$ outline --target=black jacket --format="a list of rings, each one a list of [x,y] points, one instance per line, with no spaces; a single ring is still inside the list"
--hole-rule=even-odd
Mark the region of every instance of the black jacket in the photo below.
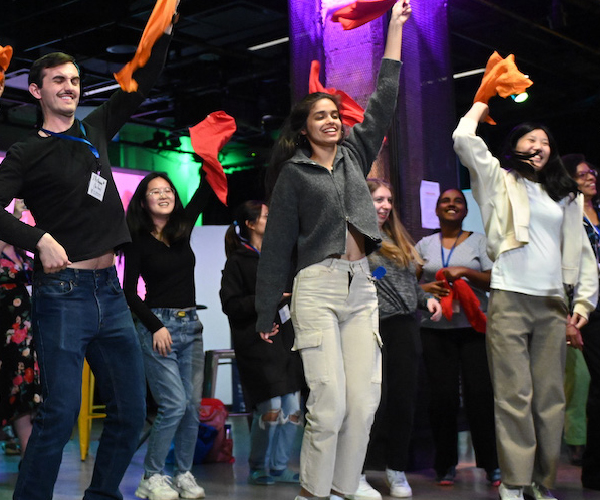
[[[294,340],[294,331],[290,320],[281,326],[278,315],[273,320],[280,324],[280,333],[272,338],[273,345],[263,341],[255,330],[256,314],[254,303],[257,271],[259,256],[255,251],[242,247],[230,256],[223,271],[220,294],[223,310],[228,317],[231,329],[233,344],[242,384],[253,405],[272,398],[300,390],[304,383],[301,361],[298,353],[291,350]]]

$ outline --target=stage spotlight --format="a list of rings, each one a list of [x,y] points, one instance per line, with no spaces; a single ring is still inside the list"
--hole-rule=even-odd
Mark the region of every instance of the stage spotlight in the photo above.
[[[521,103],[525,102],[528,98],[529,96],[527,92],[523,92],[519,94],[515,94],[511,95],[512,99],[517,103]]]

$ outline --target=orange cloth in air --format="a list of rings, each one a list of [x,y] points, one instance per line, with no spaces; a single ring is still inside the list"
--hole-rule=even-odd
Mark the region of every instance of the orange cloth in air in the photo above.
[[[0,46],[0,68],[3,70],[0,73],[0,83],[4,81],[4,72],[6,72],[10,63],[13,53],[13,48],[9,45],[4,47]]]
[[[206,179],[221,202],[227,206],[227,195],[228,191],[227,180],[221,164],[218,159],[218,154],[226,143],[228,142],[236,130],[235,119],[223,111],[217,111],[208,115],[206,119],[194,126],[189,128],[191,141],[194,152],[200,156],[203,160],[203,168],[206,173]]]
[[[496,95],[505,98],[511,95],[522,93],[534,83],[517,69],[514,59],[514,55],[510,54],[504,59],[495,51],[488,60],[482,82],[476,94],[473,102],[482,102],[487,104],[490,98]],[[485,121],[495,126],[496,122],[492,118],[488,116]]]
[[[435,275],[436,280],[444,282],[444,287],[450,291],[449,295],[441,298],[440,302],[444,316],[449,322],[453,316],[452,304],[453,300],[458,300],[471,326],[479,333],[485,333],[487,320],[485,315],[480,308],[480,301],[466,281],[461,278],[457,279],[451,284],[447,281],[442,268]]]
[[[144,66],[150,57],[152,48],[156,42],[163,34],[166,29],[171,23],[174,14],[176,10],[178,0],[157,0],[157,1],[142,35],[141,39],[133,59],[126,64],[126,66],[113,76],[125,92],[135,92],[138,88],[138,84],[133,78],[133,73],[139,68]]]
[[[396,0],[357,0],[349,5],[335,11],[332,15],[332,21],[336,22],[340,22],[344,30],[348,30],[356,28],[364,24],[385,14],[396,2]]]
[[[352,99],[349,95],[342,91],[331,88],[326,88],[319,82],[320,62],[314,59],[311,63],[311,68],[309,78],[309,93],[322,92],[339,96],[341,100],[340,111],[343,124],[349,127],[351,127],[358,123],[362,123],[364,116],[364,111],[362,107]]]

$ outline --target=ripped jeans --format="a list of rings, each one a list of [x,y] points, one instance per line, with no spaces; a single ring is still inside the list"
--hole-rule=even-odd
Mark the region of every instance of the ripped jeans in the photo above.
[[[296,392],[272,398],[257,404],[253,417],[251,432],[251,447],[249,459],[250,470],[282,471],[286,469],[297,432],[300,425],[300,392]],[[269,421],[262,417],[271,412],[278,412],[277,420]],[[289,417],[297,417],[294,421]]]

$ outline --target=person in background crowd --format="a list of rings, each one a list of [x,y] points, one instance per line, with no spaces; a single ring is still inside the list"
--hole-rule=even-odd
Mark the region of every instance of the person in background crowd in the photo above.
[[[473,319],[468,316],[465,305],[453,299],[451,320],[444,315],[437,324],[426,318],[422,318],[421,331],[424,359],[429,381],[429,413],[435,448],[434,466],[437,483],[443,486],[452,485],[455,480],[458,457],[458,415],[462,393],[477,466],[485,469],[488,481],[495,486],[499,486],[500,476],[495,440],[493,394],[487,360],[485,332],[474,328]],[[448,296],[449,288],[435,276],[441,269],[444,279],[453,284],[464,278],[479,303],[479,310],[484,314],[487,309],[486,292],[489,288],[492,263],[486,254],[486,238],[481,234],[463,230],[462,225],[467,213],[467,204],[463,193],[457,189],[447,189],[440,194],[436,206],[436,212],[440,225],[440,232],[421,239],[415,247],[424,263],[418,275],[424,279],[424,290],[441,298]]]
[[[583,487],[600,490],[600,311],[597,305],[595,310],[590,314],[588,323],[581,330],[583,345],[582,351],[588,368],[590,381],[586,407],[587,423],[585,441],[586,445],[581,458]],[[598,262],[600,258],[600,209],[598,202],[597,182],[598,170],[581,154],[572,154],[561,157],[568,172],[575,180],[584,198],[583,223],[588,237]],[[574,354],[580,351],[571,349]]]
[[[20,445],[21,456],[24,455],[33,426],[33,418],[41,400],[41,389],[38,365],[31,330],[31,305],[29,288],[31,284],[33,268],[33,260],[24,252],[0,240],[0,330],[3,334],[0,347],[0,425],[3,427],[10,423],[14,429]],[[26,208],[22,200],[16,199],[14,207],[13,215],[19,220]]]
[[[271,485],[278,482],[299,483],[299,475],[288,468],[295,437],[301,424],[300,391],[303,386],[303,374],[299,354],[292,351],[294,333],[289,316],[290,293],[284,293],[276,322],[281,330],[271,344],[263,342],[255,331],[256,320],[255,299],[256,276],[268,214],[268,207],[260,201],[250,200],[238,207],[233,224],[228,228],[225,238],[226,262],[222,277],[220,294],[223,310],[228,317],[230,323],[234,350],[243,388],[254,410],[252,425],[249,461],[250,468],[249,483],[257,485]]]
[[[382,398],[371,433],[370,448],[375,449],[379,441],[383,443],[386,467],[386,480],[392,497],[404,498],[412,496],[412,491],[404,472],[408,467],[410,441],[416,404],[419,361],[422,353],[418,320],[415,315],[417,308],[430,312],[432,321],[440,321],[442,310],[440,304],[431,294],[426,294],[417,282],[416,265],[422,262],[407,231],[402,224],[393,204],[392,186],[382,179],[367,179],[383,241],[381,249],[368,255],[369,264],[378,292],[380,332],[383,343],[383,371]],[[361,475],[359,487],[355,494],[345,497],[351,500],[373,499],[381,500],[381,494],[367,483],[365,475]]]

